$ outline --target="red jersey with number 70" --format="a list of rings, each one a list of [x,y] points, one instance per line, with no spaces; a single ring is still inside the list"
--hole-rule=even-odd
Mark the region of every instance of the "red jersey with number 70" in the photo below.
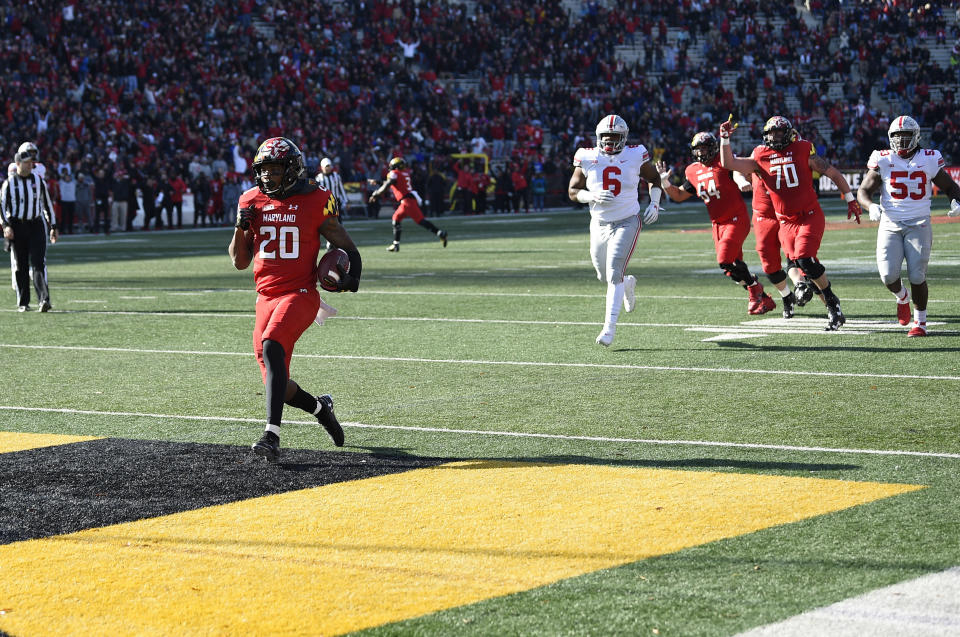
[[[238,208],[253,206],[256,210],[252,223],[253,237],[255,286],[258,293],[272,297],[302,290],[311,290],[317,288],[317,263],[321,245],[320,226],[331,216],[336,217],[339,213],[336,199],[326,190],[317,188],[315,182],[309,180],[300,191],[281,200],[268,197],[255,187],[245,191],[239,201]]]
[[[759,176],[767,188],[775,211],[778,217],[792,217],[819,208],[818,198],[814,188],[812,172],[809,165],[810,156],[816,154],[813,145],[807,140],[796,140],[784,148],[777,150],[762,145],[755,148],[750,157],[760,165]]]

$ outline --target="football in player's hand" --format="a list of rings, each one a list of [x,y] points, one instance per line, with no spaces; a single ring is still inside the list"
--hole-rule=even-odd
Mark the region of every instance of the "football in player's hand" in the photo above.
[[[320,287],[324,290],[332,292],[340,291],[339,284],[341,277],[338,265],[342,268],[344,272],[349,272],[350,264],[349,258],[346,252],[339,248],[334,248],[325,253],[321,258],[318,265],[318,279]]]

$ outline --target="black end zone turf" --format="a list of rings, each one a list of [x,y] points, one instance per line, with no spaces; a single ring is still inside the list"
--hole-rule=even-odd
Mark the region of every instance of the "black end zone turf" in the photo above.
[[[446,460],[283,448],[281,461],[273,466],[253,454],[248,447],[139,440],[106,439],[0,454],[0,544],[62,534],[267,495],[439,465]]]

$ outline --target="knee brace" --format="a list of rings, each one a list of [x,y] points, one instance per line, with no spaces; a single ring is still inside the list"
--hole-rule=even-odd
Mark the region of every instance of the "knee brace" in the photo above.
[[[814,257],[804,257],[796,260],[797,264],[807,277],[813,280],[820,278],[825,272],[825,268]]]
[[[787,279],[787,273],[782,269],[776,272],[768,274],[767,276],[771,283],[775,285],[779,284]]]
[[[725,274],[739,284],[748,284],[752,283],[753,279],[746,264],[742,261],[738,260],[732,263],[719,263],[720,268],[724,270]]]

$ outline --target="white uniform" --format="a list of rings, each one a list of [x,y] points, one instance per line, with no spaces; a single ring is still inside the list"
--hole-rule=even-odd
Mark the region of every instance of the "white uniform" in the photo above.
[[[878,172],[882,180],[880,205],[884,212],[879,225],[877,244],[877,262],[880,275],[885,285],[900,280],[902,264],[906,260],[909,280],[913,285],[925,282],[932,244],[931,201],[933,188],[932,179],[944,168],[945,163],[939,151],[920,148],[908,159],[890,150],[874,151],[868,160],[867,168]]]
[[[587,178],[587,191],[609,190],[615,195],[611,201],[590,203],[590,257],[597,272],[597,278],[608,283],[621,283],[640,233],[640,167],[650,160],[650,153],[641,145],[626,147],[615,155],[608,155],[595,148],[579,148],[573,158],[574,167],[579,166]]]

